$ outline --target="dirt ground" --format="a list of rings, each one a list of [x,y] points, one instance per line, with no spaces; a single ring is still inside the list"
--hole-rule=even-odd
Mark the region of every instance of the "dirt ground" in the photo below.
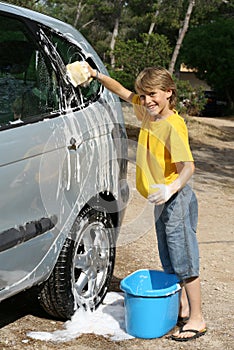
[[[57,343],[35,340],[28,337],[26,332],[33,331],[52,331],[63,328],[63,323],[55,321],[44,315],[26,297],[24,293],[1,303],[0,308],[0,349],[33,349],[38,350],[51,349],[69,349],[83,350],[94,349],[115,350],[119,349],[146,350],[156,349],[177,350],[181,349],[210,350],[229,350],[234,349],[234,318],[233,314],[234,306],[234,279],[233,256],[234,236],[233,201],[234,188],[233,183],[234,118],[223,119],[188,117],[187,121],[196,168],[196,172],[191,182],[199,200],[199,213],[198,236],[200,252],[203,312],[207,323],[208,331],[205,336],[188,343],[177,343],[169,340],[167,335],[157,339],[134,339],[117,342],[113,342],[101,336],[91,335],[85,335],[65,343]],[[160,263],[157,251],[156,240],[153,222],[153,208],[137,194],[135,187],[135,154],[138,126],[130,121],[132,117],[132,113],[130,109],[125,108],[125,117],[129,138],[129,162],[128,179],[130,187],[130,198],[121,232],[117,249],[117,256],[113,280],[109,291],[119,291],[119,282],[130,273],[142,268],[151,269],[161,269]]]

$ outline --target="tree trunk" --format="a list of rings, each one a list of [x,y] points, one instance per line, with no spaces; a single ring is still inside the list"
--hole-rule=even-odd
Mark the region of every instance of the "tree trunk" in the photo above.
[[[176,61],[182,44],[184,38],[189,26],[189,23],[192,12],[195,5],[195,0],[190,0],[189,3],[183,26],[180,30],[179,32],[179,36],[177,40],[177,41],[173,54],[169,67],[169,70],[171,74],[173,74],[175,66]]]
[[[158,8],[155,13],[153,20],[151,23],[148,33],[150,35],[152,34],[156,24],[156,20],[159,14],[159,8],[163,1],[164,0],[159,0]]]
[[[119,19],[120,21],[119,17],[115,19],[115,24],[110,45],[110,51],[111,67],[114,68],[115,66],[115,55],[113,53],[115,47],[116,39],[117,35],[118,37],[119,27]]]
[[[74,27],[78,27],[77,26],[80,16],[86,5],[84,5],[86,4],[82,5],[82,1],[79,1],[77,5],[76,18],[75,16],[74,25],[73,23]]]

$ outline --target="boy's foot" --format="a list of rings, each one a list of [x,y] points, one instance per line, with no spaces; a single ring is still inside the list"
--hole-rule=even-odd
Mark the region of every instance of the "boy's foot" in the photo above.
[[[206,330],[208,329],[204,328],[201,330],[189,329],[185,329],[182,327],[181,327],[178,333],[171,336],[171,339],[177,341],[183,342],[192,340],[197,338],[203,335],[208,331]]]
[[[179,329],[179,330],[174,333],[171,337],[173,340],[180,341],[185,341],[194,339],[203,335],[206,333],[206,325],[203,319],[198,321],[199,320],[195,320],[189,319],[186,324],[182,325]]]

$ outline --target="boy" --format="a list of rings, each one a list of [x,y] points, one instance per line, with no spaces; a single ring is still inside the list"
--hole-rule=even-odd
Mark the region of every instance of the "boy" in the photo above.
[[[187,183],[194,172],[194,163],[189,144],[186,125],[175,109],[176,99],[176,87],[171,75],[167,70],[161,67],[153,67],[145,68],[137,77],[135,83],[136,94],[123,87],[119,82],[93,69],[87,64],[91,77],[98,79],[104,86],[124,100],[133,104],[134,110],[138,119],[142,121],[141,131],[139,135],[137,155],[136,182],[138,191],[146,198],[155,205],[155,221],[159,253],[164,271],[168,273],[175,273],[181,281],[182,291],[179,315],[178,319],[183,321],[182,327],[170,337],[175,341],[187,341],[202,336],[207,332],[201,309],[201,298],[199,272],[199,258],[198,245],[196,237],[197,213],[197,201],[194,193]]]

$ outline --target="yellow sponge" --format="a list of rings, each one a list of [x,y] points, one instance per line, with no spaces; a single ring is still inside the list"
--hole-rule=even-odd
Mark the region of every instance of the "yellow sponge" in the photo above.
[[[67,65],[66,67],[67,71],[67,74],[70,80],[74,87],[76,87],[79,85],[86,86],[92,81],[92,77],[90,77],[90,74],[87,66],[85,61],[76,61],[72,63]]]

